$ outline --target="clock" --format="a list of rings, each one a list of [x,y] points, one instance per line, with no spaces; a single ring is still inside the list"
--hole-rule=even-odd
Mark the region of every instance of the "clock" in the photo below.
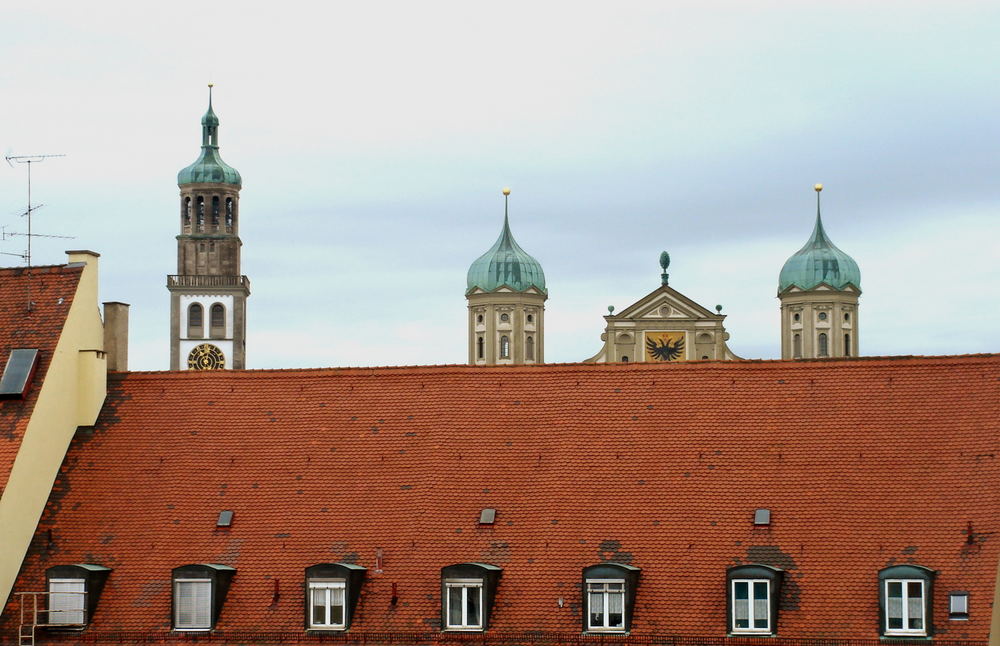
[[[225,368],[225,358],[223,353],[220,348],[212,344],[205,343],[194,347],[188,356],[188,368],[192,370],[213,370]]]

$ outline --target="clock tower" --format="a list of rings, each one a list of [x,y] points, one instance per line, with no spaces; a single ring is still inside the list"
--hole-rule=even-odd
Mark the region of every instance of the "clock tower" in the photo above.
[[[218,136],[219,120],[212,108],[212,85],[209,85],[209,106],[202,120],[202,142],[200,155],[194,163],[178,172],[178,184],[180,191],[180,232],[177,236],[177,273],[166,278],[171,301],[170,332],[171,343],[170,370],[245,368],[246,301],[250,294],[249,279],[241,274],[239,226],[239,193],[243,182],[239,173],[220,158]]]

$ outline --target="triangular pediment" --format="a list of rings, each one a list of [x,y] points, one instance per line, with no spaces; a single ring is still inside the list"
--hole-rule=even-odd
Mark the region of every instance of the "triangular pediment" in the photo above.
[[[721,316],[712,312],[668,286],[662,286],[613,316],[615,318],[622,318],[654,320],[721,319]]]

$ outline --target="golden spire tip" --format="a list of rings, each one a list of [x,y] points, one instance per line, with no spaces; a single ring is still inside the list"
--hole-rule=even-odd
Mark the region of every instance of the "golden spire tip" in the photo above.
[[[822,183],[818,183],[814,185],[814,189],[817,193],[823,190],[823,185]]]
[[[511,191],[512,190],[508,187],[504,187],[502,190],[503,195],[508,196],[510,195]]]

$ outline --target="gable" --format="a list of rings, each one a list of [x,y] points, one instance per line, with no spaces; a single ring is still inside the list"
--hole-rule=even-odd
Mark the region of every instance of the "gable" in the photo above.
[[[712,312],[668,286],[662,286],[612,317],[619,319],[623,318],[640,319],[710,319],[717,320],[723,317]]]

